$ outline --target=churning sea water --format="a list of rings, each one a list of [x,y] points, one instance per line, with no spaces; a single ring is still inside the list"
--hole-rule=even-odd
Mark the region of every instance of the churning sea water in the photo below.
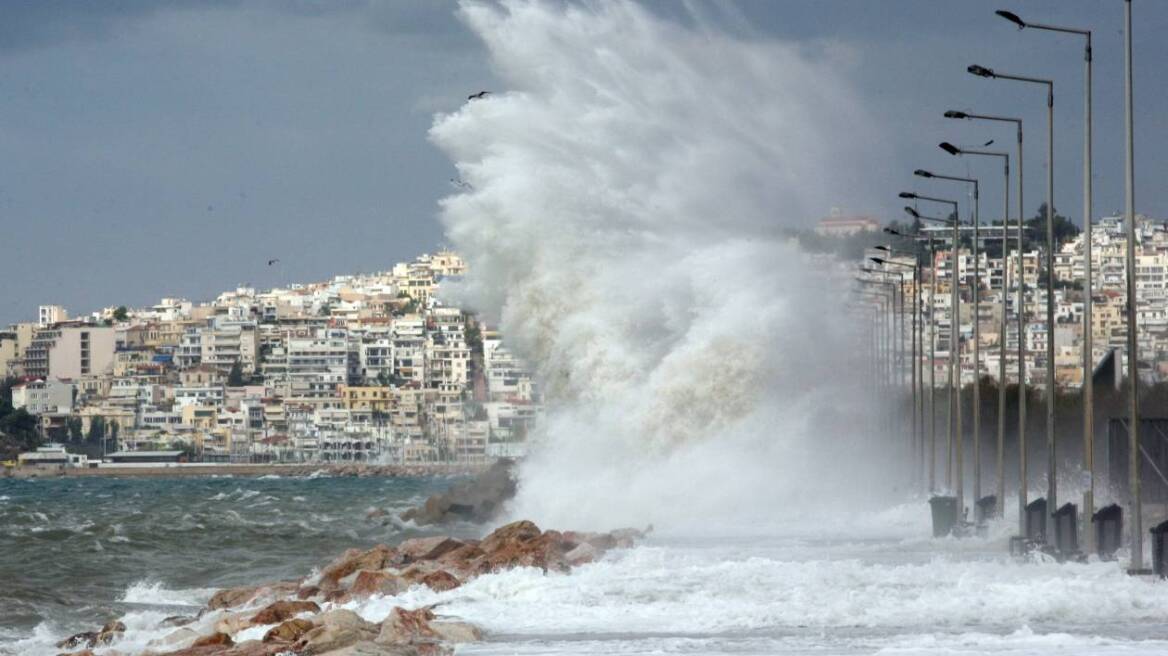
[[[930,539],[923,504],[915,503],[859,518],[833,517],[817,522],[773,523],[762,517],[752,526],[712,525],[706,531],[659,529],[635,549],[614,552],[565,576],[521,569],[482,577],[442,594],[418,587],[399,595],[346,604],[373,622],[382,619],[394,605],[440,604],[439,611],[477,623],[488,633],[484,642],[459,648],[464,654],[777,654],[1168,654],[1168,583],[1126,576],[1118,563],[1063,564],[1040,560],[1018,562],[1005,555],[1009,524],[999,525],[988,537],[968,540]],[[450,484],[450,480],[321,478],[317,479],[241,479],[0,481],[0,571],[5,591],[0,597],[0,654],[55,654],[54,640],[120,616],[128,626],[126,641],[113,647],[132,651],[165,633],[153,627],[165,615],[193,613],[219,587],[303,576],[348,547],[398,541],[419,531],[365,517],[372,506],[399,510]],[[463,525],[454,532],[469,535],[482,530]]]
[[[82,479],[0,480],[0,654],[57,653],[50,642],[79,631],[90,630],[127,613],[146,611],[194,612],[216,588],[302,577],[345,549],[397,541],[419,533],[382,519],[366,519],[370,507],[400,512],[450,484],[450,479],[378,478],[272,478]]]

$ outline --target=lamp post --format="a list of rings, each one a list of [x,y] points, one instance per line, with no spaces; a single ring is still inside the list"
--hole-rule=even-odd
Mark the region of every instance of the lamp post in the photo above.
[[[1057,472],[1055,418],[1054,307],[1054,291],[1053,252],[1055,245],[1054,233],[1053,168],[1053,80],[998,73],[991,69],[972,64],[967,69],[971,74],[981,77],[1011,80],[1043,85],[1047,88],[1047,117],[1048,129],[1046,185],[1047,189],[1046,218],[1047,247],[1046,258],[1047,269],[1046,302],[1046,349],[1047,371],[1046,400],[1046,427],[1048,447],[1048,480],[1046,529],[1045,534],[1049,539],[1054,536],[1053,513],[1057,508]]]
[[[973,392],[972,397],[974,469],[974,485],[973,489],[975,503],[981,499],[981,459],[980,438],[981,434],[980,419],[980,346],[979,313],[980,305],[979,222],[979,184],[977,179],[938,174],[918,169],[913,173],[920,177],[969,183],[973,184],[973,230],[972,241],[973,279],[971,290],[973,334]],[[958,430],[956,456],[956,467],[959,473],[959,477],[963,475],[963,449],[964,435]],[[959,375],[958,392],[960,396],[961,384]]]
[[[917,365],[919,361],[918,346],[918,324],[917,317],[919,305],[919,262],[912,265],[879,257],[870,257],[870,261],[885,267],[890,266],[896,266],[910,269],[913,281],[913,306],[910,345],[911,364],[911,382],[912,410],[913,414],[911,435],[910,456],[914,456],[920,434],[917,421],[918,407],[920,400],[917,388]],[[896,272],[901,280],[902,322],[903,328],[904,272]],[[901,252],[894,250],[887,246],[876,246],[875,249],[887,252],[891,257]]]
[[[1027,401],[1026,372],[1026,347],[1024,337],[1026,320],[1025,307],[1025,277],[1023,267],[1024,229],[1023,176],[1023,125],[1021,119],[1001,116],[970,113],[953,110],[944,112],[945,118],[1014,123],[1016,128],[1017,144],[1016,163],[1017,167],[1016,184],[1017,210],[1016,239],[1018,243],[1016,255],[1017,300],[1016,304],[1018,379],[1018,438],[1019,460],[1019,511],[1020,533],[1025,534],[1025,509],[1027,505],[1027,460],[1026,417]]]
[[[1127,309],[1128,376],[1129,382],[1129,482],[1132,499],[1131,544],[1131,570],[1138,571],[1143,569],[1143,549],[1141,483],[1139,473],[1139,427],[1137,311],[1135,252],[1134,176],[1134,136],[1132,60],[1132,15],[1131,0],[1125,0],[1125,142],[1125,217],[1127,237],[1126,253],[1128,302]]]
[[[957,333],[960,311],[960,298],[958,290],[958,252],[960,241],[960,225],[957,201],[921,195],[911,192],[900,192],[899,198],[921,200],[950,205],[953,209],[953,244],[951,256],[951,311],[949,355],[950,399],[949,405],[951,417],[949,432],[950,443],[956,442],[958,455],[960,454],[961,442],[960,371],[959,363],[960,343]],[[959,464],[956,473],[956,499],[959,516],[964,513],[963,474]],[[951,465],[947,457],[947,471]]]
[[[1084,37],[1084,132],[1083,183],[1084,290],[1083,333],[1082,361],[1083,373],[1082,393],[1083,409],[1084,468],[1088,474],[1088,489],[1084,494],[1084,517],[1090,519],[1094,513],[1095,471],[1094,456],[1094,412],[1093,375],[1094,367],[1092,315],[1093,270],[1092,255],[1092,87],[1092,30],[1049,25],[1025,21],[1012,12],[1000,10],[995,13],[1023,29],[1031,29],[1078,35]],[[1085,530],[1088,544],[1094,543],[1094,531]]]
[[[929,414],[929,438],[927,478],[928,492],[933,493],[936,488],[935,464],[936,440],[936,407],[935,362],[935,309],[937,270],[933,233],[927,233],[927,250],[929,254],[931,266],[930,282],[931,286],[929,306],[929,400],[928,404]],[[920,424],[922,432],[920,450],[921,454],[922,478],[924,475],[925,446],[923,442],[924,424],[924,373],[922,368],[918,379],[921,390]],[[923,359],[924,341],[924,306],[919,302],[920,292],[918,288],[918,310],[921,314],[920,341],[921,358],[918,358],[918,363]],[[886,227],[885,231],[898,236],[922,239],[921,235],[907,235]],[[904,210],[918,220],[928,219],[909,206]],[[917,283],[918,287],[923,279],[918,261]]]
[[[1004,448],[1006,389],[1006,360],[1007,354],[1006,341],[1008,326],[1007,315],[1008,279],[1008,239],[1006,235],[1009,209],[1009,157],[1008,153],[960,148],[948,142],[942,142],[939,147],[952,155],[973,155],[1003,158],[1004,170],[1004,195],[1002,257],[1002,296],[1000,306],[998,394],[997,444],[996,448],[997,488],[995,503],[997,513],[1001,517],[1004,501]],[[980,463],[980,452],[977,459]]]
[[[883,395],[891,398],[891,390],[894,379],[893,365],[895,354],[893,337],[895,330],[895,311],[897,286],[895,282],[858,277],[857,281],[864,284],[881,286],[880,298],[885,311],[877,322],[876,351],[883,350],[883,357],[879,357],[878,376],[880,383],[877,388],[883,390]],[[888,409],[889,404],[885,402],[879,405],[885,409],[885,429],[890,436],[893,432],[893,422],[891,413]],[[888,291],[888,296],[883,295],[885,287]],[[861,267],[861,271],[874,272],[874,270],[866,270]]]

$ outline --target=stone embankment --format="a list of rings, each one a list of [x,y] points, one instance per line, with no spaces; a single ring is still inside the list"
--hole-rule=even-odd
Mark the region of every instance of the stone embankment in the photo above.
[[[480,540],[462,540],[444,536],[409,539],[395,546],[379,545],[367,550],[351,549],[321,569],[319,574],[309,578],[218,591],[197,616],[166,618],[159,627],[174,629],[144,650],[117,651],[126,629],[120,622],[112,622],[98,631],[78,634],[60,642],[58,647],[73,656],[89,656],[96,647],[106,648],[102,653],[147,656],[435,656],[451,654],[456,644],[481,640],[482,630],[454,617],[443,617],[433,605],[416,608],[395,607],[374,622],[345,607],[374,596],[395,596],[414,586],[425,586],[439,592],[452,590],[481,575],[519,567],[539,568],[545,572],[565,572],[601,557],[607,550],[631,547],[644,533],[631,528],[604,533],[543,531],[530,521],[519,521],[502,526]]]

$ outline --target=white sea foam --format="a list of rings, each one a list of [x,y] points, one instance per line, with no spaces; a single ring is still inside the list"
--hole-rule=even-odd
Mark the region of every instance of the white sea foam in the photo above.
[[[209,588],[199,588],[178,590],[169,588],[157,581],[144,580],[136,582],[127,588],[120,600],[125,603],[148,605],[183,606],[200,606],[206,603],[216,590]]]

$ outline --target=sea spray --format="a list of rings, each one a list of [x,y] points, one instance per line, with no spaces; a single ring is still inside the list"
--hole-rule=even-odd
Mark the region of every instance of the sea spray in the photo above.
[[[517,1],[491,5],[467,1],[459,15],[485,42],[495,71],[505,87],[435,120],[430,136],[453,160],[466,187],[442,202],[441,221],[472,267],[466,282],[446,291],[499,322],[512,346],[535,366],[549,409],[534,451],[524,466],[513,515],[549,522],[598,527],[650,521],[672,523],[730,515],[745,518],[846,498],[862,486],[868,500],[900,484],[899,475],[873,476],[890,457],[890,446],[877,436],[862,386],[864,359],[855,328],[843,312],[849,286],[836,265],[812,259],[780,235],[783,227],[805,225],[834,201],[862,192],[862,174],[852,165],[873,145],[859,102],[839,72],[798,45],[738,38],[713,29],[667,22],[632,3],[567,4]]]

